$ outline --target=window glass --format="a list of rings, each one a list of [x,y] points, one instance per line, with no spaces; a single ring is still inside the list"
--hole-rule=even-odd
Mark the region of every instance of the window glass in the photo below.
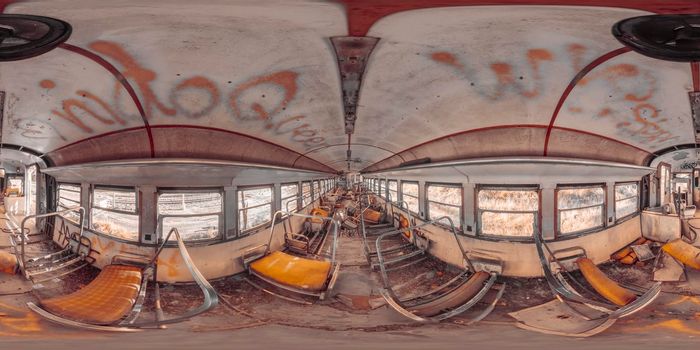
[[[163,236],[167,235],[172,227],[177,228],[182,238],[187,241],[196,240],[212,239],[219,236],[220,228],[222,221],[222,196],[220,191],[213,191],[211,192],[167,192],[159,194],[157,205],[159,218],[162,218],[161,225],[161,232]],[[176,240],[172,236],[170,240]]]
[[[298,184],[281,184],[281,209],[285,211],[289,211],[294,212],[298,210],[298,203],[297,199],[299,191]]]
[[[615,185],[615,216],[617,220],[627,217],[638,212],[638,202],[639,196],[637,183],[624,183]]]
[[[8,182],[8,184],[6,190],[6,195],[12,195],[19,196],[23,195],[24,191],[23,189],[24,183],[24,182],[23,178],[16,176],[12,176],[14,177],[9,177]]]
[[[139,217],[137,209],[136,194],[135,190],[131,189],[126,189],[104,188],[96,187],[93,191],[92,201],[91,220],[92,229],[108,235],[127,240],[135,241],[139,241]]]
[[[386,180],[382,179],[380,179],[379,182],[379,191],[378,193],[380,197],[385,198],[386,194]]]
[[[406,182],[402,182],[401,185],[402,199],[406,204],[409,210],[414,213],[418,213],[419,211],[418,187],[418,183]]]
[[[35,165],[27,167],[26,174],[28,189],[28,194],[26,197],[26,205],[28,209],[28,215],[32,215],[36,214],[36,208],[37,186],[37,171],[38,167]]]
[[[78,185],[60,183],[58,184],[57,203],[57,211],[75,208],[80,206],[81,191],[81,187]],[[80,219],[79,211],[71,211],[63,215],[65,218],[76,223],[78,223]]]
[[[303,195],[302,202],[302,207],[306,207],[307,205],[311,203],[311,183],[309,182],[302,182],[302,197]]]
[[[318,199],[320,197],[321,193],[319,181],[313,181],[313,196],[314,200]]]
[[[520,237],[532,237],[535,232],[539,208],[539,197],[537,189],[533,188],[483,188],[478,191],[477,202],[479,218],[480,234],[492,235]]]
[[[238,191],[238,210],[239,232],[243,232],[265,225],[271,221],[272,213],[272,187],[259,188],[243,189]]]
[[[461,230],[462,189],[460,187],[452,186],[447,186],[431,184],[427,186],[428,214],[429,220],[437,219],[443,216],[449,216],[457,230]],[[448,222],[446,220],[438,222],[440,225],[449,226]]]
[[[389,189],[389,200],[392,201],[398,201],[398,184],[397,180],[390,180],[388,181]]]
[[[557,192],[557,201],[559,216],[559,232],[562,234],[569,234],[581,232],[603,227],[604,223],[605,191],[603,186],[585,186],[587,187],[565,188],[560,188]]]

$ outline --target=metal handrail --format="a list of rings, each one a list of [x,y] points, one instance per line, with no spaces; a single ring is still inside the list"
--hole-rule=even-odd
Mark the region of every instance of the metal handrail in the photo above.
[[[86,212],[84,207],[74,207],[59,211],[50,213],[38,214],[31,215],[24,217],[21,223],[20,242],[21,240],[20,257],[21,268],[25,278],[30,279],[29,275],[26,269],[26,263],[25,249],[26,241],[24,231],[26,222],[31,219],[45,218],[48,217],[59,216],[64,217],[61,215],[71,212],[78,211],[80,214],[80,227],[78,239],[79,243],[83,235],[85,212]]]
[[[297,213],[281,211],[277,211],[273,216],[273,223],[270,228],[270,234],[267,245],[265,250],[264,255],[270,254],[271,244],[272,240],[274,236],[275,223],[279,215],[295,216],[299,217],[316,219],[320,219],[324,221],[330,221],[333,225],[333,244],[331,256],[331,265],[335,264],[336,257],[337,243],[337,233],[339,225],[337,221],[331,217],[327,217],[315,216]]]

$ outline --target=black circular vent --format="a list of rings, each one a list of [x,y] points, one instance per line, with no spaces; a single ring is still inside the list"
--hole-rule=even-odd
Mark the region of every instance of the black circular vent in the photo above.
[[[651,57],[664,60],[687,62],[692,61],[700,61],[700,15],[678,14],[680,15],[652,15],[629,18],[616,23],[612,29],[612,33],[620,42],[641,54]]]
[[[12,61],[25,59],[40,55],[49,51],[67,40],[71,33],[71,26],[66,22],[52,18],[39,16],[27,15],[1,14],[0,17],[0,61]]]

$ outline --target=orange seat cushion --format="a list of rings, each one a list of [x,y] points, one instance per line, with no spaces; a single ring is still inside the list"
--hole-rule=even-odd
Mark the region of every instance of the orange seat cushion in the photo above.
[[[620,286],[614,281],[610,279],[588,258],[580,258],[575,262],[579,267],[582,274],[589,284],[602,296],[611,302],[619,306],[623,306],[633,301],[637,298],[636,294]]]
[[[95,279],[86,286],[71,294],[40,301],[41,305],[47,310],[57,315],[80,322],[103,325],[112,324],[126,316],[131,310],[139,293],[142,279],[142,273],[140,268],[132,266],[114,265],[107,265]]]
[[[291,255],[280,251],[275,251],[268,255],[257,260],[250,264],[250,268],[258,275],[280,284],[298,289],[312,291],[319,291],[323,290],[331,268],[331,262],[308,259]]]
[[[664,251],[680,262],[689,267],[700,270],[700,248],[694,246],[685,242],[680,239],[675,240],[667,243],[662,246],[662,250]]]
[[[375,223],[375,224],[380,222],[381,216],[381,212],[372,210],[373,209],[368,209],[364,211],[363,218],[366,222]]]
[[[17,271],[18,267],[18,261],[15,255],[4,251],[0,251],[0,272],[14,275]]]

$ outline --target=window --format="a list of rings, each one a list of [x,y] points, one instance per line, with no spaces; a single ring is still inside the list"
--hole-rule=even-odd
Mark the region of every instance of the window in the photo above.
[[[78,185],[60,183],[58,184],[57,203],[57,211],[60,211],[80,207],[81,193],[81,187]],[[80,220],[80,215],[78,211],[71,211],[63,215],[63,217],[77,224]]]
[[[281,210],[287,211],[294,212],[299,210],[297,197],[298,199],[299,188],[298,184],[295,183],[291,184],[281,184]]]
[[[429,184],[427,187],[427,194],[428,206],[427,210],[429,219],[431,220],[446,216],[450,217],[455,227],[455,229],[460,230],[462,229],[461,221],[462,213],[462,189],[456,185],[441,185]],[[449,226],[449,222],[446,220],[442,220],[438,224],[450,227]]]
[[[520,188],[506,187],[483,187],[478,190],[477,201],[479,230],[481,234],[487,235],[521,237],[532,237],[535,233],[535,228],[538,222],[539,202],[539,198],[538,189],[533,187]]]
[[[671,186],[670,165],[662,163],[660,163],[658,168],[659,172],[659,188],[660,188],[659,192],[660,206],[662,206],[669,201],[669,195],[671,191]]]
[[[384,179],[380,179],[379,182],[379,191],[378,193],[380,197],[385,198],[386,194],[386,182]]]
[[[15,175],[13,176],[8,177],[8,184],[5,192],[7,196],[8,195],[22,196],[24,192],[23,190],[24,182],[23,178],[21,176]]]
[[[672,192],[679,193],[688,193],[690,186],[690,173],[674,173],[672,183]]]
[[[558,221],[558,231],[562,234],[570,234],[579,233],[596,229],[604,226],[605,219],[605,189],[601,184],[595,186],[573,187],[558,188],[557,193]]]
[[[139,241],[139,218],[136,193],[134,189],[126,188],[94,187],[92,195],[91,226],[94,230],[108,235],[127,240],[135,241]]]
[[[419,211],[418,187],[418,183],[412,182],[401,182],[401,188],[402,200],[407,204],[408,210],[414,213],[418,213]]]
[[[310,182],[302,182],[302,197],[303,195],[302,202],[302,207],[306,207],[307,205],[311,203],[311,186]]]
[[[242,189],[238,191],[238,210],[239,232],[240,233],[254,229],[264,225],[270,222],[272,217],[272,187],[257,187],[259,188]]]
[[[389,191],[389,195],[388,199],[391,201],[398,201],[398,184],[397,180],[390,180],[388,181]]]
[[[616,221],[625,218],[634,214],[638,211],[639,201],[638,183],[623,183],[615,185],[615,217]]]
[[[200,192],[198,191],[186,192],[164,192],[159,194],[157,202],[158,221],[161,237],[165,237],[173,227],[177,228],[183,240],[187,241],[213,239],[218,237],[223,220],[222,214],[223,202],[221,192],[217,191]],[[170,240],[176,240],[171,236]]]
[[[321,193],[319,181],[313,181],[313,199],[315,200],[319,198],[320,198]]]
[[[28,193],[26,197],[27,214],[32,215],[36,214],[36,209],[37,187],[37,173],[38,165],[33,165],[28,167],[27,166],[26,175],[27,182],[28,190],[27,188]]]

